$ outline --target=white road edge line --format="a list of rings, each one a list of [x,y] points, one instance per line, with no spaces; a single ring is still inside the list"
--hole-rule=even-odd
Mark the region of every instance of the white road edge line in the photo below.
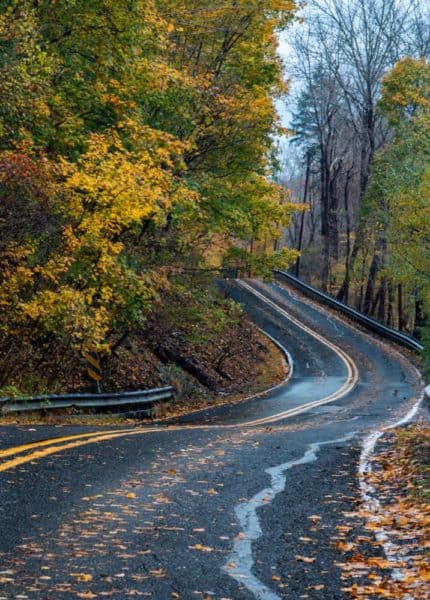
[[[371,512],[378,513],[382,507],[373,485],[368,482],[368,478],[372,473],[372,459],[377,443],[386,432],[397,427],[407,424],[413,420],[421,406],[426,393],[424,392],[407,414],[398,421],[373,432],[364,439],[358,468],[359,484],[364,507]],[[375,531],[375,537],[382,545],[386,557],[389,562],[395,564],[401,560],[401,550],[396,544],[392,542],[384,527],[381,527],[379,531]],[[403,580],[405,576],[401,569],[393,567],[391,571],[391,577],[396,580]]]

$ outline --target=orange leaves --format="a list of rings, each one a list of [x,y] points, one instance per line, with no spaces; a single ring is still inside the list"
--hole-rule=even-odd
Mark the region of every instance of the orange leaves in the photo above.
[[[166,577],[166,573],[161,567],[149,571],[149,574],[154,577],[159,578],[161,578]]]
[[[78,582],[88,582],[92,581],[93,577],[92,575],[84,573],[70,573],[71,577],[75,578]]]
[[[353,543],[347,543],[340,541],[339,541],[336,546],[339,551],[344,552],[349,552],[355,548],[353,547],[355,547]]]

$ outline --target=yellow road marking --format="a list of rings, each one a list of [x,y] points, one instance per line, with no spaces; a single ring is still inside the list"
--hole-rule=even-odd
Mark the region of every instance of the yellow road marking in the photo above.
[[[318,406],[332,402],[348,394],[355,386],[359,380],[358,370],[352,358],[336,345],[328,341],[320,335],[293,317],[286,311],[260,293],[245,282],[238,283],[265,303],[269,305],[297,326],[328,347],[338,355],[346,366],[348,375],[346,380],[338,390],[323,398],[267,417],[230,425],[187,425],[162,428],[145,428],[107,431],[103,432],[93,432],[82,434],[76,434],[30,443],[0,451],[0,458],[17,455],[36,448],[44,448],[9,460],[0,464],[0,472],[5,471],[35,460],[70,449],[98,442],[135,435],[142,435],[155,432],[162,433],[187,429],[198,430],[233,429],[239,427],[251,427],[271,424],[284,419],[304,413]],[[70,442],[65,444],[57,445],[63,442]]]
[[[119,433],[126,432],[132,430],[122,430],[103,431],[86,433],[77,434],[73,434],[66,436],[37,441],[14,447],[9,448],[4,450],[0,450],[0,458],[22,453],[28,450],[30,450],[36,447],[42,447],[51,445],[54,443],[58,443],[67,441],[78,438],[80,439],[90,437],[98,436],[102,434]]]
[[[98,435],[95,437],[89,439],[79,440],[65,444],[60,446],[52,445],[41,450],[36,451],[30,454],[18,457],[0,464],[0,472],[8,470],[25,463],[34,461],[47,456],[64,451],[65,450],[86,445],[100,441],[104,441],[128,435],[136,435],[144,432],[141,430],[129,430],[128,434],[123,433],[104,435]],[[147,433],[158,430],[154,429],[149,429],[144,431]],[[51,442],[51,444],[59,441],[54,438]]]
[[[262,425],[272,423],[285,418],[297,415],[317,407],[334,401],[349,393],[355,387],[358,382],[359,378],[358,368],[352,358],[345,352],[335,344],[327,340],[322,336],[302,323],[279,306],[255,289],[245,282],[241,281],[239,284],[261,300],[263,302],[267,304],[293,323],[336,353],[345,365],[347,370],[347,378],[339,390],[326,397],[316,401],[285,411],[281,413],[246,423],[246,425]]]

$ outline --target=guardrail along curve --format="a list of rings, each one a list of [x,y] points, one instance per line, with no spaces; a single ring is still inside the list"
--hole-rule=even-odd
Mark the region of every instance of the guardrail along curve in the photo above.
[[[311,285],[304,282],[288,272],[280,270],[274,270],[275,277],[282,281],[286,281],[294,287],[308,296],[335,309],[356,321],[368,329],[388,339],[417,352],[421,352],[424,348],[422,344],[416,339],[409,335],[387,326],[372,318],[362,313],[356,309],[334,298]]]
[[[65,408],[115,408],[127,406],[134,407],[134,410],[141,411],[147,411],[151,417],[155,407],[159,402],[171,399],[174,395],[174,389],[171,385],[166,387],[124,392],[105,392],[95,394],[85,393],[81,393],[57,395],[48,395],[17,398],[0,398],[0,414],[5,414],[38,410],[47,410]]]

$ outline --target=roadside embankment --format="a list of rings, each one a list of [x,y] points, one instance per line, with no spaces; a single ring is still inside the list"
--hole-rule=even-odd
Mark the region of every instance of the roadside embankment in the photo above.
[[[193,339],[179,326],[173,329],[154,322],[149,333],[130,336],[126,343],[103,364],[103,390],[116,392],[170,385],[174,386],[175,392],[173,401],[159,403],[155,416],[174,416],[215,405],[238,402],[251,395],[260,393],[286,379],[289,369],[285,355],[278,346],[274,343],[243,315],[242,315],[206,343],[200,339]],[[121,416],[119,409],[112,409],[111,414],[96,414],[91,410],[85,410],[85,415],[74,409],[47,410],[5,415],[0,419],[4,423],[49,423],[86,422],[106,424],[130,418],[130,414]],[[56,382],[56,393],[82,391],[88,385],[81,370],[70,372],[66,370],[60,382]]]

